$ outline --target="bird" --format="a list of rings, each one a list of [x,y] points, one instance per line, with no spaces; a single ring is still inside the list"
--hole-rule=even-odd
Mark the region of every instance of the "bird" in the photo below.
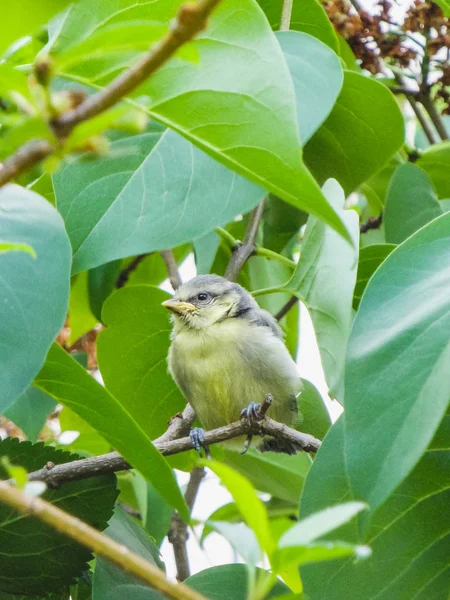
[[[262,403],[268,394],[274,397],[267,416],[293,427],[299,422],[297,398],[301,390],[301,382],[296,365],[284,343],[282,331],[274,317],[267,311],[261,308],[251,294],[240,285],[218,275],[207,274],[196,276],[179,287],[171,299],[165,301],[161,304],[171,311],[173,325],[168,356],[168,370],[187,401],[194,409],[203,428],[208,430],[223,426],[239,420],[243,413],[248,416],[255,415],[255,407]],[[280,438],[264,437],[258,449],[292,454],[297,451],[290,442]],[[193,430],[191,438],[198,452],[203,442],[203,429]],[[223,444],[236,450],[238,444],[243,445],[241,440],[229,440]]]

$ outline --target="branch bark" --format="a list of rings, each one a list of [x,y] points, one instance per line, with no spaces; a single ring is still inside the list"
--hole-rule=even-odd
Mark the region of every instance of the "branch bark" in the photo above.
[[[174,291],[178,289],[182,284],[182,280],[179,272],[177,263],[174,256],[173,251],[170,249],[160,251],[161,255],[165,264],[169,279],[169,280]]]
[[[225,277],[232,281],[236,281],[243,266],[255,249],[255,242],[264,209],[264,201],[262,201],[250,214],[243,242],[237,246],[232,250],[232,254],[225,273]]]
[[[123,72],[102,90],[90,96],[75,108],[64,113],[58,118],[52,120],[50,124],[59,141],[63,141],[70,133],[75,126],[102,113],[113,106],[145,81],[158,69],[173,56],[176,51],[206,27],[208,18],[213,9],[219,4],[220,0],[199,0],[198,4],[186,3],[181,6],[169,32],[161,41],[133,65]],[[0,186],[10,181],[18,175],[38,164],[55,150],[54,146],[45,140],[37,140],[21,148],[5,161],[0,171]]]
[[[205,444],[209,446],[218,443],[243,435],[266,435],[285,438],[297,446],[301,451],[316,453],[321,444],[319,440],[308,434],[297,431],[272,419],[266,417],[260,421],[256,423],[243,419],[213,430],[205,431]],[[49,487],[57,487],[65,482],[84,479],[102,474],[125,470],[132,468],[116,451],[106,454],[82,459],[68,463],[56,465],[49,469],[45,467],[28,475],[28,479],[32,481],[37,480],[45,481]],[[165,457],[194,449],[192,442],[187,434],[196,415],[190,406],[185,412],[187,416],[186,422],[182,417],[176,417],[165,434],[153,442],[156,447]],[[171,435],[182,430],[184,437],[174,439]],[[168,433],[171,426],[172,432]]]
[[[165,596],[177,600],[207,600],[204,596],[181,583],[175,584],[166,579],[164,572],[127,548],[83,522],[42,499],[38,497],[31,496],[5,482],[0,482],[0,502],[5,504],[24,514],[33,515],[56,530],[80,543],[139,579],[149,586],[162,592]]]
[[[177,571],[177,581],[183,581],[190,576],[189,560],[186,543],[189,537],[187,524],[182,520],[176,511],[172,518],[171,525],[168,536],[168,540],[172,544]],[[186,501],[191,513],[202,481],[205,475],[205,469],[202,467],[195,467],[192,472],[186,489],[185,496]]]

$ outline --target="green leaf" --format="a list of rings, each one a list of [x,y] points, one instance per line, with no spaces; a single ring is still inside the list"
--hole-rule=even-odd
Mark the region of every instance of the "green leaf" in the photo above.
[[[432,181],[437,192],[439,198],[450,198],[450,183],[448,177],[448,171],[450,168],[450,142],[443,142],[431,146],[426,150],[423,153],[416,163],[420,167],[425,170]]]
[[[73,583],[75,577],[87,568],[87,562],[93,558],[90,551],[34,517],[19,514],[5,505],[0,505],[0,534],[2,541],[2,552],[0,556],[0,587],[3,591],[16,594],[43,595],[49,592],[60,591],[63,586]],[[44,492],[43,499],[98,529],[104,529],[111,515],[117,494],[114,474],[102,475],[79,481],[65,483],[58,489],[49,489]],[[42,444],[33,444],[9,438],[0,442],[0,455],[8,456],[11,462],[24,468],[29,472],[39,469],[48,462],[59,464],[67,463],[81,458],[77,455],[64,452]],[[0,480],[8,476],[0,465]]]
[[[315,181],[302,162],[301,149],[296,130],[295,97],[289,73],[280,48],[263,14],[255,0],[229,0],[218,6],[211,16],[208,29],[198,37],[195,44],[199,54],[199,64],[187,63],[176,57],[161,68],[135,92],[136,96],[148,95],[150,103],[148,110],[149,115],[179,133],[223,164],[287,201],[324,219],[346,237],[347,233],[339,218],[323,197]],[[155,19],[168,23],[173,17],[180,0],[157,0],[151,6],[134,10],[126,2],[120,14],[120,19],[134,18]],[[87,76],[84,72],[81,79],[86,84],[106,85],[112,74],[98,80],[95,65],[89,64]],[[89,29],[96,17],[92,14],[79,19],[78,28]],[[80,73],[68,71],[60,74],[69,78],[75,76],[80,82]],[[88,0],[80,2],[79,12],[87,9]],[[117,14],[111,14],[106,20],[117,22]],[[186,158],[190,165],[192,150]],[[75,9],[67,19],[74,18]],[[209,172],[205,180],[212,180]],[[209,110],[212,102],[215,111]]]
[[[38,389],[30,387],[4,412],[4,416],[13,422],[20,428],[30,441],[34,442],[37,441],[39,434],[44,426],[48,416],[56,405],[54,399]]]
[[[251,449],[244,455],[225,449],[216,449],[214,453],[221,460],[240,472],[259,490],[265,492],[298,506],[305,479],[311,465],[311,458],[305,453],[299,453],[293,456],[269,452],[261,453]]]
[[[84,272],[76,275],[72,282],[71,289],[69,307],[70,329],[70,335],[68,343],[69,347],[85,334],[93,329],[98,323],[96,317],[92,314],[89,301],[88,288],[88,273]]]
[[[259,498],[250,482],[238,472],[225,465],[215,461],[208,461],[205,465],[217,475],[233,497],[245,521],[255,534],[261,549],[268,555],[269,559],[274,549],[274,543],[270,533],[268,516],[265,506]]]
[[[151,482],[172,507],[177,508],[184,519],[189,520],[189,515],[185,502],[170,468],[165,459],[153,445],[144,431],[127,409],[127,404],[123,405],[103,387],[69,355],[56,344],[51,348],[44,366],[33,384],[45,391],[63,405],[69,407],[110,442],[113,447]]]
[[[311,35],[294,31],[283,31],[275,33],[282,50],[291,75],[295,91],[298,127],[299,136],[302,144],[306,144],[332,110],[343,84],[343,74],[339,58],[330,48]]]
[[[143,520],[145,529],[152,538],[157,546],[159,547],[168,533],[170,526],[173,513],[173,509],[169,506],[162,496],[158,493],[154,486],[147,482],[145,490],[146,494],[146,509],[143,515]]]
[[[301,258],[291,280],[286,284],[285,289],[302,300],[308,309],[314,326],[326,379],[332,396],[342,400],[343,371],[346,347],[352,321],[352,299],[356,278],[357,252],[325,224],[314,217],[310,217],[302,244]],[[343,209],[344,199],[343,191],[335,180],[329,180],[324,187],[324,193],[332,204],[340,211],[349,231],[351,231],[356,248],[359,232],[358,216],[355,211]]]
[[[163,566],[159,558],[159,551],[148,535],[134,519],[118,507],[111,520],[105,534],[151,563],[161,568]],[[142,583],[136,578],[102,557],[98,556],[94,573],[93,583],[92,600],[106,600],[110,598],[133,598],[128,592],[133,593],[133,586],[141,587]],[[124,585],[127,589],[127,593],[124,592]]]
[[[381,505],[408,474],[417,462],[434,435],[448,404],[450,396],[450,381],[448,374],[450,347],[448,332],[450,325],[450,299],[446,291],[450,283],[450,239],[448,235],[450,224],[450,214],[446,213],[421,229],[392,252],[373,276],[366,289],[357,314],[349,343],[345,376],[345,391],[346,457],[351,486],[358,498],[367,501],[373,511]]]
[[[356,311],[359,306],[361,298],[371,277],[389,255],[395,248],[395,244],[374,244],[360,249],[356,283],[354,291],[353,302],[353,307]]]
[[[317,38],[326,44],[337,53],[338,47],[337,36],[331,23],[321,3],[316,0],[295,0],[293,3],[290,24],[290,29],[307,33]],[[269,22],[274,30],[279,30],[283,1],[281,0],[258,0],[259,4],[264,11]]]
[[[111,450],[111,446],[96,430],[73,411],[66,406],[59,414],[59,421],[62,435],[67,431],[80,433],[76,439],[66,446],[68,450],[87,454],[97,455],[106,453]],[[61,444],[64,438],[59,440]]]
[[[323,439],[331,425],[331,420],[327,408],[321,395],[315,386],[308,380],[302,378],[302,391],[300,395],[297,399],[298,406],[301,417],[299,428],[302,432],[310,434],[319,439]]]
[[[98,337],[98,359],[102,375],[107,387],[123,405],[148,436],[153,439],[159,436],[166,430],[169,419],[184,408],[186,402],[167,370],[167,357],[170,344],[171,326],[167,309],[160,304],[171,296],[165,292],[152,286],[139,285],[125,287],[115,292],[106,300],[103,310],[103,319],[107,327]]]
[[[247,600],[248,596],[248,571],[245,564],[227,564],[206,569],[184,580],[186,584],[204,595],[210,600]],[[268,599],[289,592],[289,588],[278,579],[266,597]],[[257,568],[257,573],[261,576],[265,575],[267,572]]]
[[[224,537],[230,544],[233,548],[242,558],[246,564],[250,571],[254,571],[256,566],[262,559],[262,555],[257,538],[252,530],[243,523],[228,523],[224,521],[208,521],[208,524],[211,529]]]
[[[395,172],[392,178],[388,189],[383,219],[385,230],[386,242],[395,244],[399,244],[433,219],[443,214],[443,210],[438,200],[431,181],[427,174],[419,167],[410,162],[399,167]]]
[[[263,234],[263,246],[276,252],[281,253],[299,232],[301,227],[307,222],[307,214],[284,202],[280,199],[270,194],[265,200],[264,209]]]
[[[210,273],[220,241],[219,236],[213,231],[194,241],[194,249],[197,275]]]
[[[348,502],[330,507],[313,514],[303,519],[294,525],[283,535],[278,544],[279,548],[302,546],[314,541],[333,531],[353,518],[360,512],[366,509],[367,505],[361,502]]]
[[[0,29],[0,54],[11,44],[20,38],[34,33],[40,27],[44,25],[53,17],[53,15],[60,11],[68,4],[68,0],[42,0],[37,6],[34,0],[17,0],[19,1],[5,4],[2,8],[2,17]]]
[[[67,311],[69,288],[70,264],[70,245],[61,219],[56,210],[37,194],[15,185],[7,185],[0,190],[0,224],[2,240],[29,245],[35,250],[36,259],[24,252],[8,252],[0,257],[1,298],[0,307],[0,338],[6,351],[2,351],[0,361],[0,413],[10,406],[27,388],[43,364],[49,347],[64,323]]]
[[[444,16],[449,17],[450,17],[450,4],[449,0],[436,0],[435,4],[436,3],[442,9]]]
[[[101,321],[101,314],[103,303],[111,293],[115,290],[122,266],[122,260],[117,260],[102,265],[89,271],[88,272],[88,290],[90,309],[100,323]]]
[[[74,253],[74,273],[120,258],[176,246],[201,236],[216,226],[223,225],[240,213],[249,211],[262,199],[264,191],[225,168],[193,146],[171,130],[161,135],[160,130],[112,142],[109,156],[96,161],[94,170],[90,159],[83,157],[69,163],[53,177],[58,209],[64,218]],[[214,194],[211,194],[211,181],[214,181]]]
[[[393,95],[384,85],[357,73],[346,71],[342,90],[329,117],[308,143],[304,153],[305,161],[318,181],[322,183],[330,177],[336,178],[343,187],[347,195],[387,163],[389,159],[404,142],[404,124],[402,115]]]
[[[340,600],[344,597],[348,600],[374,599],[389,600],[400,598],[420,600],[431,598],[438,600],[446,600],[450,582],[450,575],[448,567],[450,514],[446,508],[450,500],[450,472],[448,468],[450,457],[450,415],[446,416],[427,451],[407,478],[371,517],[364,541],[372,548],[372,556],[366,561],[343,560],[306,566],[301,569],[305,592],[311,600]],[[333,427],[323,444],[314,462],[302,499],[301,511],[305,516],[332,502],[351,497],[345,465],[344,448],[344,423],[342,418]],[[340,538],[351,543],[357,541],[357,524],[353,524],[352,531],[347,525],[340,529]]]

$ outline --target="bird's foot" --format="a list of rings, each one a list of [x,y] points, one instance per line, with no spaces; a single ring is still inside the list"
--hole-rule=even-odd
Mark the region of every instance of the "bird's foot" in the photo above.
[[[209,447],[205,444],[204,429],[202,428],[196,428],[190,429],[189,436],[195,449],[201,458],[203,449],[205,453],[205,457],[209,459],[211,456],[209,451]]]
[[[248,407],[244,408],[241,412],[240,417],[242,419],[246,419],[250,424],[257,423],[261,421],[265,418],[267,410],[271,405],[273,401],[273,398],[271,394],[266,394],[265,399],[263,403],[259,403],[251,402]],[[251,444],[253,436],[252,433],[249,433],[245,442],[244,443],[244,447],[241,453],[241,455],[245,454],[248,450]]]

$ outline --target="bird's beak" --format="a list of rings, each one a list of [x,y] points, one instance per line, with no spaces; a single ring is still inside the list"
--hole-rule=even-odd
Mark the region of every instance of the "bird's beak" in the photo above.
[[[182,314],[191,313],[196,310],[196,307],[192,304],[188,302],[176,301],[178,300],[170,299],[163,302],[162,305],[171,311],[175,313]]]

